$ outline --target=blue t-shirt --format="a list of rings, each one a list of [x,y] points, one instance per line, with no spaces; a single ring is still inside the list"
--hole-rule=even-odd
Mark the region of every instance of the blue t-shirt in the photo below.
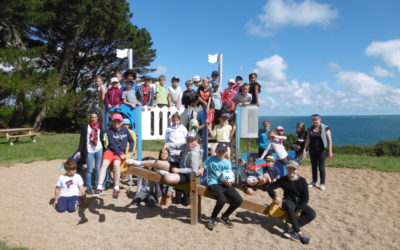
[[[212,94],[211,94],[214,104],[214,109],[220,110],[222,106],[222,97],[220,93],[220,92],[216,91],[218,92],[212,92]]]
[[[259,129],[258,134],[258,138],[257,142],[260,148],[266,149],[267,146],[269,142],[268,133],[270,130],[271,129],[266,130],[262,129]]]
[[[219,160],[217,156],[209,156],[203,163],[203,167],[208,170],[207,171],[207,177],[208,185],[220,184],[224,184],[223,183],[220,179],[221,175],[224,170],[232,170],[231,165],[231,164],[228,160],[224,159],[223,160]]]
[[[280,172],[278,168],[274,165],[272,168],[266,167],[268,166],[264,167],[263,168],[263,174],[268,173],[268,174],[272,180],[273,179],[274,179],[280,176]]]

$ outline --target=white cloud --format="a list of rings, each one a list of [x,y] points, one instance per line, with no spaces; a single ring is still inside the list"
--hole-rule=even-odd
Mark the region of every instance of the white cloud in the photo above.
[[[379,67],[380,66],[375,66],[373,69],[373,74],[378,77],[390,77],[395,75],[387,69]]]
[[[341,70],[341,67],[338,63],[334,62],[329,62],[327,65],[328,69],[331,71],[332,71],[336,72]]]
[[[333,83],[323,82],[312,83],[292,79],[283,72],[288,66],[284,59],[278,55],[274,55],[273,57],[265,58],[257,62],[254,72],[259,72],[258,82],[262,85],[261,101],[262,111],[272,115],[301,115],[314,113],[333,114],[385,114],[397,112],[400,107],[400,88],[397,89],[378,81],[373,77],[361,72],[338,70],[335,76],[339,86]],[[284,74],[284,80],[280,81],[271,81],[273,75],[278,72]],[[284,65],[284,67],[275,67],[275,72],[271,66]],[[266,69],[271,70],[270,72],[266,73]]]
[[[287,68],[288,67],[284,60],[281,56],[277,55],[273,55],[273,56],[264,59],[257,62],[256,65],[256,69],[253,71],[259,75],[257,76],[268,81],[270,81],[281,82],[286,80],[286,75],[284,72]]]
[[[308,26],[315,25],[325,27],[331,25],[332,20],[338,17],[338,13],[337,10],[333,9],[327,4],[322,4],[312,0],[306,0],[302,2],[299,2],[291,0],[268,0],[264,6],[261,14],[257,16],[257,21],[250,20],[246,23],[245,27],[250,34],[258,36],[268,36],[272,35],[274,31],[287,26],[297,27],[300,26]]]
[[[156,71],[154,71],[154,74],[157,75],[162,75],[166,74],[168,70],[167,69],[165,66],[159,65],[158,65],[156,69]]]
[[[398,40],[379,41],[375,41],[370,44],[365,51],[365,53],[369,56],[381,57],[388,67],[396,67],[399,72],[400,72],[400,39],[396,39]]]

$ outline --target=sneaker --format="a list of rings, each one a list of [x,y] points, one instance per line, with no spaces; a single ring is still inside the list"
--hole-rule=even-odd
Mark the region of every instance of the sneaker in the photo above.
[[[152,199],[150,198],[147,203],[147,206],[150,207],[155,207],[156,205],[156,201],[153,197]]]
[[[131,204],[135,206],[139,206],[139,205],[141,201],[141,199],[140,198],[137,198],[133,199],[133,200]]]
[[[210,218],[207,224],[206,223],[206,227],[210,230],[213,230],[216,225],[217,222],[216,219],[212,218]]]
[[[221,217],[220,220],[226,227],[231,228],[234,226],[231,220],[227,217]]]
[[[126,159],[126,164],[135,166],[139,166],[140,164],[140,162],[136,160],[132,159],[128,159],[127,161]]]
[[[312,182],[308,184],[308,187],[315,187],[316,186],[316,182]]]
[[[120,191],[118,190],[114,190],[113,193],[112,197],[114,200],[118,199]]]
[[[326,190],[326,186],[323,184],[320,185],[320,190],[325,191]]]
[[[89,187],[86,191],[86,194],[89,195],[93,195],[94,193],[92,189],[90,188]]]
[[[102,190],[100,189],[95,189],[94,191],[94,195],[97,196],[101,195],[102,194]]]
[[[311,241],[311,239],[303,234],[299,234],[298,237],[301,243],[304,244],[309,244]]]
[[[296,234],[292,228],[289,228],[288,230],[284,232],[284,235],[285,237],[294,241],[298,241],[300,240],[298,235]]]

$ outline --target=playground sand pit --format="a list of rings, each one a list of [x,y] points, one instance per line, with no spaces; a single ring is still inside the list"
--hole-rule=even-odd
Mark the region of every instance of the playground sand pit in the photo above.
[[[303,232],[312,238],[312,242],[308,247],[284,238],[282,234],[284,225],[281,221],[239,208],[231,217],[235,225],[232,229],[227,228],[219,222],[213,231],[206,230],[205,224],[214,204],[213,200],[203,197],[202,214],[198,225],[190,225],[190,208],[179,205],[173,205],[168,208],[150,208],[143,206],[130,206],[132,196],[136,190],[134,186],[129,194],[125,188],[121,193],[120,199],[114,201],[111,197],[111,190],[106,191],[104,196],[89,198],[89,207],[78,212],[61,214],[56,212],[51,204],[53,198],[56,179],[64,171],[59,167],[62,160],[54,160],[20,164],[10,167],[0,167],[0,188],[2,192],[0,206],[0,241],[12,247],[27,247],[31,249],[190,249],[361,249],[399,249],[400,241],[400,174],[374,171],[332,168],[327,169],[327,189],[324,193],[316,188],[310,188],[310,205],[317,211],[317,219],[303,228]],[[246,196],[242,193],[243,197],[261,203],[268,203],[272,200],[263,192],[259,190],[252,196]],[[301,167],[300,174],[310,180],[310,167]],[[143,152],[147,157],[150,152]]]

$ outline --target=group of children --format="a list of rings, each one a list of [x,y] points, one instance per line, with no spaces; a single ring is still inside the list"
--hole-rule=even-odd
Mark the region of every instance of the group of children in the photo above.
[[[243,200],[234,187],[232,183],[221,178],[221,172],[226,171],[232,171],[230,159],[230,144],[235,130],[234,125],[234,111],[236,105],[259,104],[258,95],[262,86],[256,82],[258,76],[254,73],[249,75],[250,84],[243,84],[240,76],[228,81],[229,86],[221,95],[219,91],[218,72],[212,72],[211,79],[194,76],[192,81],[186,81],[187,90],[183,93],[178,84],[180,80],[177,76],[171,79],[172,86],[165,89],[166,77],[161,75],[155,87],[151,85],[151,78],[147,76],[143,77],[144,83],[139,85],[135,82],[136,74],[132,71],[127,71],[124,75],[126,81],[122,82],[116,77],[111,79],[111,88],[106,90],[97,77],[100,101],[109,109],[113,107],[117,108],[123,103],[135,108],[139,105],[156,106],[174,106],[178,108],[182,105],[188,108],[200,105],[214,116],[204,124],[200,124],[197,119],[197,113],[193,111],[188,127],[190,132],[180,126],[180,119],[179,115],[172,116],[172,124],[167,130],[166,144],[160,152],[159,159],[149,158],[139,161],[126,157],[132,155],[135,142],[130,131],[123,126],[123,117],[118,113],[113,113],[111,125],[105,132],[108,139],[108,144],[102,156],[102,164],[99,172],[97,186],[93,192],[94,196],[102,193],[107,168],[112,164],[114,183],[113,198],[118,200],[119,192],[120,167],[123,163],[135,166],[141,166],[155,170],[163,176],[165,182],[169,184],[188,183],[190,174],[201,176],[206,169],[208,189],[215,195],[217,201],[206,226],[211,230],[215,227],[218,215],[229,197],[231,204],[218,220],[228,227],[232,227],[234,223],[228,218],[241,204]],[[269,131],[269,122],[264,122],[264,133],[260,133],[259,144],[259,157],[266,160],[266,163],[256,164],[258,159],[250,157],[247,162],[240,160],[241,184],[246,193],[251,195],[256,187],[269,192],[272,198],[274,192],[270,192],[271,187],[280,180],[280,172],[274,167],[275,159],[269,154],[271,148],[276,152],[279,160],[286,164],[290,169],[292,164],[281,142],[287,138],[274,131]],[[82,178],[76,174],[76,163],[69,161],[65,164],[66,174],[60,176],[56,184],[55,199],[55,206],[59,212],[68,211],[72,213],[75,209],[80,194],[86,202],[86,193],[90,194],[84,187]],[[170,191],[155,183],[142,179],[138,183],[138,189],[132,203],[138,205],[141,201],[146,200],[150,206],[161,203],[162,196]],[[211,147],[211,156],[201,163],[201,149],[197,142],[198,137],[197,132],[202,129],[206,129],[210,135],[216,138],[217,142]],[[299,227],[294,227],[295,233],[299,233]],[[180,139],[177,142],[168,138]],[[198,87],[197,91],[193,90],[193,86]]]

